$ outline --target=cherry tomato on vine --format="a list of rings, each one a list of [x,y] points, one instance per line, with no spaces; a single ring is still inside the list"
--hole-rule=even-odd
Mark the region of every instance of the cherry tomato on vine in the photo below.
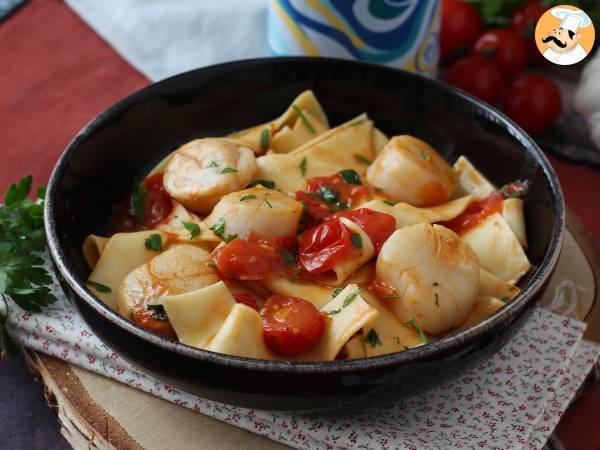
[[[558,116],[561,110],[561,96],[559,88],[552,80],[540,75],[525,75],[515,80],[508,88],[505,95],[503,109],[506,114],[524,129],[531,134],[536,134],[541,132],[551,124]]]
[[[475,56],[480,56],[487,59],[495,64],[500,70],[506,80],[513,79],[521,73],[527,64],[528,58],[528,51],[527,46],[516,30],[498,28],[489,30],[483,33],[476,41],[472,49],[471,54]]]
[[[491,104],[495,104],[503,88],[504,84],[502,74],[496,65],[484,58],[475,56],[470,56],[457,61],[450,66],[444,75],[444,80],[448,83],[465,91]]]
[[[482,20],[477,10],[471,4],[456,0],[443,0],[442,5],[440,42],[441,61],[446,63],[467,54],[471,46],[476,40],[482,29]]]
[[[510,19],[510,27],[518,33],[524,40],[528,50],[529,56],[532,61],[544,61],[544,60],[537,48],[534,38],[536,25],[538,21],[547,9],[547,7],[542,6],[538,0],[534,0],[526,3],[517,8],[513,13]]]

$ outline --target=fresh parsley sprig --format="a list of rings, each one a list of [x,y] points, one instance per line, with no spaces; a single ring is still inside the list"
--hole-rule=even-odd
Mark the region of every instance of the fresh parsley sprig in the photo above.
[[[44,306],[54,303],[56,299],[49,287],[52,283],[52,278],[43,266],[44,261],[41,255],[45,248],[46,241],[43,223],[43,216],[45,188],[37,188],[38,203],[28,199],[34,178],[30,175],[23,178],[19,182],[11,184],[4,197],[4,205],[0,206],[0,299],[4,305],[4,312],[0,311],[0,352],[5,351],[11,355],[16,355],[18,350],[6,327],[9,309],[8,296],[20,307],[29,312],[40,312]]]

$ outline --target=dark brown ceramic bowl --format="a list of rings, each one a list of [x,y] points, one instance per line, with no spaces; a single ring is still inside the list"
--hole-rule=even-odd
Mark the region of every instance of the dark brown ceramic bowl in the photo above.
[[[241,61],[196,70],[153,84],[124,99],[91,121],[73,140],[58,162],[49,182],[45,215],[49,247],[63,288],[95,333],[108,345],[136,365],[179,388],[223,403],[275,410],[309,410],[335,406],[382,386],[400,396],[410,395],[451,378],[497,351],[521,326],[541,296],[559,256],[564,232],[564,204],[558,180],[546,158],[531,138],[498,111],[460,91],[418,75],[369,64],[322,58],[284,58]],[[398,353],[366,359],[326,362],[293,362],[256,360],[214,353],[175,342],[138,327],[96,299],[83,283],[90,272],[80,251],[83,239],[90,233],[103,234],[113,206],[124,198],[134,179],[142,177],[169,152],[193,138],[221,135],[278,117],[296,95],[307,88],[314,91],[334,125],[365,111],[387,135],[408,133],[426,140],[452,163],[461,154],[466,154],[484,174],[499,186],[514,179],[528,179],[531,187],[525,203],[530,259],[534,267],[520,284],[523,290],[516,299],[477,326],[428,345]]]

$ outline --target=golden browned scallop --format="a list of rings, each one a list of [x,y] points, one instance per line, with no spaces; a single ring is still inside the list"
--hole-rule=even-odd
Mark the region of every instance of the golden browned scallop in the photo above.
[[[376,269],[377,276],[397,290],[400,298],[387,303],[402,321],[414,320],[424,331],[435,334],[442,333],[462,323],[473,308],[479,289],[479,262],[473,250],[452,231],[442,226],[423,223],[402,228],[394,232],[383,246],[377,260]]]
[[[430,146],[422,140],[406,135],[394,137],[387,143],[381,152],[367,170],[367,180],[373,187],[394,202],[405,202],[415,206],[430,206],[448,201],[452,196],[456,188],[456,176],[451,166]]]
[[[173,153],[165,168],[164,177],[164,186],[167,192],[190,210],[205,215],[209,213],[223,195],[243,189],[252,179],[257,170],[257,166],[254,154],[249,148],[234,140],[223,138],[206,138],[192,141],[186,144]]]
[[[214,268],[208,264],[210,253],[196,246],[184,244],[178,244],[172,246],[164,252],[159,254],[143,265],[135,269],[125,277],[119,289],[118,308],[119,314],[129,318],[134,308],[149,304],[160,303],[160,297],[185,293],[205,287],[219,281]]]
[[[214,208],[211,214],[206,218],[206,222],[213,230],[217,230],[221,236],[236,235],[245,239],[252,230],[261,237],[276,237],[295,236],[303,210],[302,204],[286,194],[278,191],[257,186],[224,196]]]

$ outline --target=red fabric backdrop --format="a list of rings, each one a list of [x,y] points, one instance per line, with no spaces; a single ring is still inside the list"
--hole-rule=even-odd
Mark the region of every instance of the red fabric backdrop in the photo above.
[[[29,173],[33,174],[36,184],[45,184],[56,160],[73,136],[92,118],[110,105],[133,91],[146,85],[149,81],[126,62],[64,4],[57,0],[34,0],[0,25],[0,155],[0,192],[4,192],[9,183]],[[568,206],[582,218],[596,240],[600,241],[600,172],[551,158],[562,184]],[[598,384],[593,391],[578,402],[562,422],[559,431],[568,449],[600,448],[600,428],[594,425],[600,411],[600,389]]]

